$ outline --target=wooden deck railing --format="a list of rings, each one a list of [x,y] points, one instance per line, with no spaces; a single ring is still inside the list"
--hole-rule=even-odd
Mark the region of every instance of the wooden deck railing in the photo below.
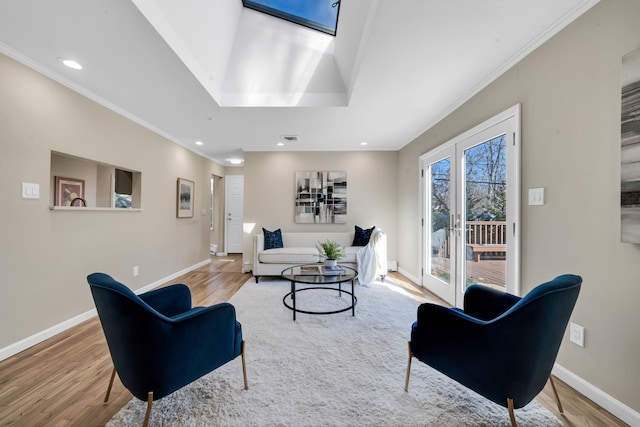
[[[466,244],[485,245],[506,245],[506,221],[471,221],[466,223]]]
[[[466,223],[466,240],[467,248],[471,249],[474,261],[479,261],[482,254],[494,254],[503,258],[506,254],[506,222],[502,221],[475,221]]]
[[[474,260],[479,261],[482,254],[491,254],[503,258],[506,254],[506,221],[470,221],[466,223],[465,238],[466,246],[471,253]],[[450,250],[449,233],[446,233],[438,247],[434,247],[434,251],[440,256],[450,258]]]

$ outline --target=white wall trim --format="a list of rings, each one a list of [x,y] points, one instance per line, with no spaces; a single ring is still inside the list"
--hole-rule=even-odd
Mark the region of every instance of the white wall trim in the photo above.
[[[91,309],[79,315],[64,321],[17,342],[0,349],[0,361],[4,360],[50,338],[75,326],[97,315],[96,309]],[[193,270],[209,264],[211,260],[207,259],[187,268],[172,274],[134,291],[137,294],[144,293]]]
[[[418,278],[414,276],[404,269],[400,267],[398,267],[398,272],[410,280],[415,284],[420,287],[422,287],[421,284],[421,280]]]
[[[112,103],[104,98],[59,74],[44,66],[38,62],[15,50],[4,43],[0,42],[0,53],[9,57],[41,74],[89,99],[135,123],[188,150],[200,156],[226,167],[226,165],[215,159],[207,156],[197,151],[190,145],[171,135],[134,114]]]
[[[93,309],[88,311],[37,333],[10,345],[0,349],[0,361],[4,360],[41,342],[58,334],[91,318],[97,314],[96,310]]]
[[[503,74],[521,61],[527,56],[570,24],[599,2],[601,0],[582,0],[548,27],[543,29],[538,35],[525,46],[516,52],[504,62],[467,92],[454,102],[440,114],[427,123],[409,140],[413,141],[444,119],[496,80]]]
[[[211,263],[211,259],[209,258],[191,266],[170,275],[160,279],[150,284],[138,289],[134,291],[137,295],[151,290],[169,281],[171,281],[187,273],[196,269],[204,266]]]
[[[551,373],[592,401],[599,405],[604,409],[631,426],[640,426],[640,413],[636,411],[572,372],[560,365],[556,363]],[[562,396],[559,397],[562,401]]]

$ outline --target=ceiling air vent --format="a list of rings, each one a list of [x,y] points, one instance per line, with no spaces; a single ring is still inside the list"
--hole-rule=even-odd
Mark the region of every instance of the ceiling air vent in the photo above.
[[[299,137],[295,135],[284,135],[280,137],[282,141],[288,143],[292,143],[299,142]]]

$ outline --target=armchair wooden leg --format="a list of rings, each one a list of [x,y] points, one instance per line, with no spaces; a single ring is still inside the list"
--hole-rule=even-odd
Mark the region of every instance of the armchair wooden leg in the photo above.
[[[112,387],[114,380],[116,372],[115,366],[112,371],[106,394],[104,399],[104,403],[107,403],[109,398]]]
[[[411,347],[411,343],[409,340],[408,345],[408,362],[407,366],[405,382],[405,386],[404,388],[405,392],[408,392],[409,380],[410,376],[411,364],[413,355],[412,354]]]
[[[143,423],[143,427],[147,427],[148,425],[149,420],[153,402],[153,392],[149,392],[148,395],[147,403],[147,407],[144,420]]]
[[[512,427],[517,427],[517,424],[514,412],[514,404],[513,399],[509,398],[507,400],[507,406],[511,422]]]
[[[242,341],[241,348],[241,354],[242,366],[244,382],[244,389],[247,390],[248,388],[247,376],[246,371],[245,350],[245,343],[246,342]]]
[[[563,414],[563,409],[555,384],[551,375],[550,375],[549,379],[552,386],[553,391],[555,395],[557,401],[558,407],[559,412]]]

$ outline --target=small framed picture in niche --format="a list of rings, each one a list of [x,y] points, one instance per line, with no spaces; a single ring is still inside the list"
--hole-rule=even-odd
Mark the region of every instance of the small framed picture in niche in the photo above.
[[[86,207],[85,194],[85,180],[80,179],[56,176],[55,179],[55,206],[63,206]]]

